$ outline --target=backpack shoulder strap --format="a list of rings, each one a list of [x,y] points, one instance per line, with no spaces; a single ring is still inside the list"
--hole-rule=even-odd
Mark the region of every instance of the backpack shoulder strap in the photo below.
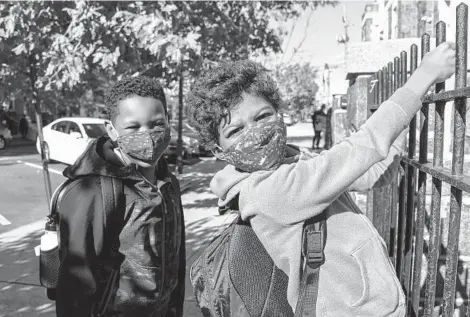
[[[116,178],[104,176],[100,176],[103,205],[104,212],[103,213],[105,229],[110,233],[105,235],[108,237],[118,237],[124,223],[125,211],[125,205],[124,186],[122,180]],[[114,238],[113,241],[104,242],[107,246],[103,249],[108,250],[115,243]]]
[[[180,197],[181,195],[180,185],[178,180],[175,175],[170,175],[170,177],[169,177],[171,181],[172,186],[174,189],[177,196]]]
[[[62,199],[65,192],[64,190],[66,186],[72,182],[72,180],[68,179],[67,179],[58,186],[54,192],[52,196],[50,205],[50,209],[49,213],[47,217],[49,223],[56,223],[57,219],[56,217],[58,210],[58,205],[61,199]]]
[[[321,214],[306,221],[303,232],[302,254],[304,258],[304,268],[300,287],[299,298],[296,306],[295,317],[316,317],[316,305],[318,293],[320,267],[324,261],[324,247],[326,239],[326,216],[324,211]]]

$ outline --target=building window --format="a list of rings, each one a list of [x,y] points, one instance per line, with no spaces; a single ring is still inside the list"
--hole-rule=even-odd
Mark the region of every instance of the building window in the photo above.
[[[418,19],[417,23],[418,25],[417,32],[418,30],[416,37],[421,37],[425,32],[426,34],[427,14],[427,5],[426,1],[419,1],[417,4],[418,15]]]
[[[388,16],[387,20],[388,28],[388,39],[392,39],[392,10],[390,7],[388,10]]]
[[[396,5],[393,6],[392,17],[392,27],[391,25],[392,31],[392,39],[397,39],[399,36],[399,32],[398,13],[398,6]]]
[[[368,18],[363,25],[362,30],[362,41],[366,42],[367,41],[371,41],[372,25],[372,19]]]

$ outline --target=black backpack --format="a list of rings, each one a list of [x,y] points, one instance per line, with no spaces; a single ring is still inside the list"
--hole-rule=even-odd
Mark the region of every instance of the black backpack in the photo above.
[[[47,289],[46,290],[47,297],[51,300],[56,300],[55,291],[58,280],[60,262],[59,255],[59,246],[49,251],[40,251],[39,260],[39,274],[40,284]],[[104,223],[108,227],[112,226],[113,217],[106,217],[109,215],[120,207],[118,203],[119,201],[118,197],[124,193],[123,185],[121,180],[104,176],[100,176],[100,181],[101,185],[105,219]],[[68,179],[61,184],[56,190],[51,200],[50,211],[49,215],[47,216],[46,231],[48,227],[58,227],[57,217],[58,213],[58,205],[62,198],[65,192],[65,188],[72,183],[72,180]]]
[[[287,300],[287,290],[288,278],[286,274],[277,267],[255,234],[249,223],[244,221],[238,216],[233,223],[211,242],[201,255],[191,266],[190,277],[193,287],[194,295],[204,317],[308,317],[316,317],[316,302],[318,290],[318,282],[320,266],[325,261],[323,252],[326,233],[325,211],[321,214],[307,221],[304,226],[302,252],[304,263],[304,267],[299,296],[295,316]],[[237,201],[229,208],[238,213]],[[218,210],[222,214],[228,210]]]

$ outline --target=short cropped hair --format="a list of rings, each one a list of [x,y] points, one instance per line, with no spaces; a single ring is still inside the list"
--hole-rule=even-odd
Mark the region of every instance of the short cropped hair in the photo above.
[[[163,105],[167,115],[167,106],[166,99],[163,88],[157,80],[143,76],[139,76],[137,77],[129,77],[119,81],[106,92],[105,100],[106,114],[109,120],[113,121],[119,113],[117,105],[118,102],[133,96],[150,97],[160,101]]]
[[[282,103],[277,85],[270,75],[268,70],[258,63],[247,60],[240,61],[223,63],[212,69],[205,71],[202,76],[195,81],[187,98],[186,105],[186,114],[190,125],[193,126],[199,135],[201,142],[206,145],[212,145],[217,144],[219,136],[218,127],[222,120],[229,116],[230,109],[238,104],[242,101],[242,93],[251,94],[263,98],[271,104],[277,112]]]

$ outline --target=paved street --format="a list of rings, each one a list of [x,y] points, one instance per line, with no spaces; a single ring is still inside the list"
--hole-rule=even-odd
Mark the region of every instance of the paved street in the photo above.
[[[0,317],[55,317],[54,302],[47,299],[43,288],[38,285],[38,259],[34,254],[33,248],[37,245],[42,234],[47,207],[41,163],[33,143],[16,139],[10,148],[0,153],[0,244]],[[188,265],[186,287],[185,317],[201,317],[192,295],[192,288],[189,282],[189,268],[208,242],[233,219],[233,215],[219,216],[216,207],[217,198],[209,191],[208,186],[214,172],[223,167],[224,163],[210,158],[204,158],[197,163],[185,167],[182,182],[189,186],[182,198],[184,206],[187,236],[187,259]],[[291,142],[304,146],[311,146],[311,124],[299,124],[288,128]],[[66,165],[56,163],[49,166],[53,190],[65,179],[61,174]]]

